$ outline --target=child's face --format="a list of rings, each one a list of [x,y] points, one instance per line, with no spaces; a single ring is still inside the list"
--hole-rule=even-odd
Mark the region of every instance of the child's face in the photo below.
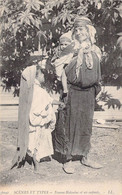
[[[67,47],[70,43],[68,42],[62,42],[61,41],[60,46],[61,51]]]

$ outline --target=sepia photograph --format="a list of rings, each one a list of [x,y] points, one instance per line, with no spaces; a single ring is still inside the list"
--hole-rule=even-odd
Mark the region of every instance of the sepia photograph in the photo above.
[[[44,194],[57,195],[122,195],[122,130],[122,0],[0,0],[0,93],[0,195],[40,195]]]

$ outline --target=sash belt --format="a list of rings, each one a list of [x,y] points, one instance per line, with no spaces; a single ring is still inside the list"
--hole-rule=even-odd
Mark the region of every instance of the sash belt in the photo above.
[[[71,84],[70,87],[75,90],[82,91],[87,91],[91,88],[96,87],[94,85],[86,87],[82,87]]]

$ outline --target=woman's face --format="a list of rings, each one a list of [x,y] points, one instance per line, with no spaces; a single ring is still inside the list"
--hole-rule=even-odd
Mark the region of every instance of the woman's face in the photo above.
[[[81,43],[87,39],[88,39],[89,35],[86,28],[84,27],[77,27],[76,29],[75,27],[74,34],[76,39]]]

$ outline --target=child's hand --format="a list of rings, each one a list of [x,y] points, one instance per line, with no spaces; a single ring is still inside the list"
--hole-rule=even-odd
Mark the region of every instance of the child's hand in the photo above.
[[[62,100],[66,106],[68,98],[68,93],[63,93],[62,98]]]
[[[67,98],[67,93],[63,93],[62,98],[63,100],[66,96]]]

